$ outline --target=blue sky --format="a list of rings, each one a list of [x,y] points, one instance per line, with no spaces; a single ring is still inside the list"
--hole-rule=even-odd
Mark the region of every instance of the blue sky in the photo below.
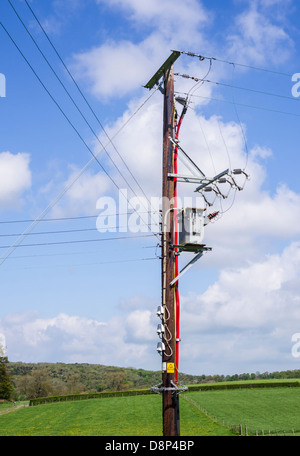
[[[162,119],[163,98],[159,91],[148,91],[143,86],[175,48],[214,58],[206,82],[197,86],[192,79],[175,76],[175,90],[183,94],[191,91],[189,108],[181,130],[181,145],[208,175],[228,168],[245,168],[250,177],[242,192],[230,192],[227,200],[216,199],[210,211],[219,210],[222,217],[206,227],[204,242],[213,248],[179,281],[182,306],[180,371],[196,374],[218,374],[299,369],[299,360],[293,351],[292,337],[300,332],[299,283],[300,246],[299,241],[300,197],[298,145],[299,99],[292,95],[292,75],[299,72],[299,4],[294,0],[166,1],[108,0],[30,0],[1,1],[1,22],[11,37],[0,27],[1,52],[0,71],[6,79],[6,96],[0,99],[1,125],[0,160],[0,233],[1,277],[0,338],[11,361],[86,362],[159,370],[161,361],[156,352],[156,308],[160,303],[160,263],[157,257],[157,238],[149,233],[97,232],[98,200],[108,196],[118,202],[118,188],[128,190],[128,197],[139,196],[160,197],[161,187]],[[174,72],[203,79],[209,69],[210,61],[182,55],[175,64]],[[29,9],[29,4],[96,115],[91,112]],[[47,208],[50,212],[34,228],[12,252],[9,248]],[[90,160],[108,141],[108,137],[114,140],[106,148],[118,170],[104,152],[99,153],[98,162]],[[179,187],[180,196],[195,197],[193,185]],[[180,262],[182,267],[190,257],[181,255]],[[28,32],[39,46],[41,54]]]

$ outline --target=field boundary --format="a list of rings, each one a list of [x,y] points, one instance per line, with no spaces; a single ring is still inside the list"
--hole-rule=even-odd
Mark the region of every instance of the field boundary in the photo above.
[[[221,383],[201,384],[193,385],[189,386],[188,390],[189,392],[198,391],[203,391],[222,390],[227,389],[260,388],[264,388],[287,387],[300,387],[300,381],[295,380],[293,381],[264,381],[242,382],[235,382],[233,383],[229,382],[224,383],[220,382]]]
[[[156,394],[151,391],[151,389],[146,389],[126,390],[122,391],[90,393],[74,394],[70,395],[54,396],[45,397],[30,399],[29,406],[35,406],[48,403],[83,400],[88,399],[99,399],[116,397],[120,397],[144,395],[151,395]],[[206,391],[230,389],[255,388],[297,387],[300,387],[300,381],[260,381],[248,382],[224,383],[220,382],[208,384],[203,384],[191,385],[187,388],[189,393],[199,391]]]
[[[2,415],[13,412],[21,408],[27,407],[30,405],[26,404],[17,404],[19,405],[12,406],[8,408],[6,408],[2,410],[0,410],[0,415]]]
[[[190,397],[182,396],[186,402],[190,403],[194,407],[215,423],[223,426],[229,429],[234,435],[243,436],[300,436],[300,430],[293,429],[289,430],[278,429],[274,430],[264,429],[252,429],[247,426],[247,424],[233,424],[225,421],[225,420],[217,418],[216,416],[209,414],[207,410],[197,403],[192,399]]]
[[[135,396],[144,395],[153,395],[154,393],[149,389],[141,389],[139,390],[129,390],[113,392],[86,393],[58,396],[53,396],[45,397],[30,399],[29,406],[34,406],[49,403],[70,401],[74,401],[90,399],[99,399],[117,397]]]

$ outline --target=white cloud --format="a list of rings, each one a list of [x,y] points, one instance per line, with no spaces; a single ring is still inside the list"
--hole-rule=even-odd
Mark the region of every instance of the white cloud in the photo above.
[[[293,42],[285,28],[284,14],[280,15],[280,20],[274,20],[274,4],[281,6],[282,1],[264,0],[263,2],[255,1],[250,3],[249,9],[239,15],[235,18],[234,31],[227,39],[229,46],[228,55],[233,56],[241,63],[254,64],[262,65],[267,63],[278,64],[278,55],[280,55],[280,62],[286,61],[290,57],[293,46]]]
[[[199,25],[207,24],[210,19],[211,15],[208,10],[204,8],[202,2],[194,0],[186,0],[184,3],[179,0],[164,0],[163,2],[159,0],[153,0],[150,2],[142,2],[138,0],[114,0],[107,2],[107,0],[97,0],[98,3],[109,4],[110,7],[122,8],[125,13],[136,23],[140,25],[146,25],[149,29],[153,28],[159,30],[162,35],[169,37],[178,34],[181,38],[188,37],[189,42],[195,38],[195,33],[198,38],[198,32]]]
[[[151,323],[151,312],[147,310],[136,310],[131,312],[126,319],[125,324],[127,329],[129,340],[133,340],[137,343],[143,341],[152,341],[154,337],[154,333],[153,329],[154,329]]]
[[[6,352],[6,340],[4,334],[0,333],[0,357],[3,356],[5,356]]]
[[[95,173],[89,169],[87,170],[78,178],[80,171],[78,168],[73,165],[69,167],[71,171],[68,178],[63,182],[52,181],[43,189],[43,193],[47,193],[55,191],[55,196],[57,196],[57,188],[63,189],[68,188],[67,193],[62,198],[54,207],[51,214],[56,217],[81,215],[86,214],[90,215],[96,213],[96,205],[98,198],[108,193],[111,189],[111,180],[102,172]]]
[[[115,0],[111,3],[104,0],[99,0],[98,3],[109,3],[109,7],[122,8],[134,23],[137,29],[143,30],[145,26],[149,34],[144,38],[133,40],[123,40],[117,41],[111,38],[107,42],[84,53],[75,55],[73,66],[78,76],[89,82],[91,90],[98,98],[106,100],[110,97],[121,97],[136,90],[146,84],[150,78],[171,53],[171,49],[175,49],[194,44],[198,48],[204,44],[205,40],[203,33],[204,28],[211,22],[211,14],[203,8],[201,2],[190,0],[184,2],[167,0],[167,1],[142,2],[133,0]]]
[[[29,154],[23,153],[13,154],[9,152],[2,152],[0,155],[0,209],[4,209],[13,207],[18,209],[22,204],[22,197],[25,191],[31,187],[31,173],[29,165],[30,159]]]
[[[260,145],[249,151],[247,170],[251,177],[244,192],[237,192],[235,203],[222,219],[206,228],[205,244],[214,245],[213,252],[205,256],[205,265],[215,265],[222,269],[218,280],[200,296],[182,296],[182,353],[186,372],[202,373],[203,371],[224,373],[238,364],[237,372],[250,369],[254,363],[268,365],[268,358],[278,361],[279,356],[289,360],[291,335],[299,330],[299,282],[297,276],[300,246],[294,242],[279,255],[264,256],[268,248],[267,242],[282,241],[289,243],[299,237],[299,219],[300,195],[290,190],[286,183],[280,184],[273,194],[264,188],[266,177],[265,163],[272,155],[272,151]],[[88,80],[92,91],[98,98],[120,97],[132,93],[149,79],[173,48],[200,51],[206,49],[206,55],[212,55],[213,40],[208,44],[203,33],[212,18],[197,0],[180,1],[98,0],[110,7],[122,8],[130,17],[140,34],[138,39],[117,41],[112,39],[86,52],[75,56],[74,63],[78,75]],[[94,362],[157,368],[160,361],[155,351],[156,336],[151,313],[148,309],[130,309],[124,305],[122,315],[104,322],[75,315],[60,314],[51,318],[46,318],[33,314],[7,316],[0,321],[0,331],[6,338],[10,357],[24,361],[59,360],[70,362]],[[275,64],[279,54],[281,62],[290,55],[293,44],[282,21],[273,14],[267,14],[265,9],[284,4],[279,0],[261,0],[248,3],[247,10],[235,18],[234,30],[227,41],[224,30],[224,42],[231,45],[227,55],[240,62],[262,64],[266,60]],[[189,110],[182,128],[184,140],[181,144],[206,174],[214,174],[228,167],[243,168],[247,159],[243,136],[239,125],[216,116],[207,117],[197,111]],[[153,196],[161,195],[162,115],[162,96],[158,91],[114,141],[118,149],[147,194]],[[55,209],[55,215],[95,213],[97,199],[112,192],[111,183],[101,174],[88,171],[71,188]],[[9,171],[0,182],[6,190],[5,202],[13,201],[30,186],[29,157],[24,154],[0,154]],[[141,99],[130,101],[126,112],[113,124],[107,126],[106,130],[111,138],[138,107]],[[200,63],[192,60],[185,69],[178,60],[178,69],[199,77],[206,72],[207,62]],[[178,79],[177,90],[187,91],[190,81]],[[201,95],[210,97],[213,85],[206,84],[201,87]],[[71,182],[77,171],[73,168],[61,188]],[[193,194],[194,187],[184,186],[184,194]],[[230,206],[232,198],[223,201],[223,210]],[[124,171],[113,149],[108,147]],[[221,209],[218,204],[210,210]],[[203,266],[199,262],[195,269]]]
[[[149,102],[134,116],[113,142],[116,148],[125,161],[128,167],[144,191],[150,196],[154,194],[160,194],[160,188],[159,184],[160,180],[161,153],[162,149],[161,140],[162,102],[161,93],[156,93],[150,102]],[[114,124],[107,127],[106,132],[111,137],[124,125],[140,105],[141,100],[134,100],[129,105],[128,109]],[[130,180],[136,193],[141,195],[139,188],[127,172],[124,166],[111,146],[108,149],[113,158],[120,168]],[[123,181],[123,186],[127,187],[126,183]]]
[[[83,1],[77,0],[54,0],[52,3],[52,13],[48,17],[43,20],[42,25],[48,34],[53,35],[60,35],[68,20],[73,19],[78,14],[82,14],[82,9],[86,6]],[[30,26],[40,30],[38,25],[33,21]]]
[[[8,349],[8,356],[10,360],[21,360],[25,362],[38,362],[42,360],[53,361],[60,360],[64,362],[85,362],[124,366],[129,366],[137,363],[141,365],[145,362],[150,363],[152,348],[154,356],[155,344],[155,327],[151,327],[150,319],[151,313],[147,311],[133,311],[126,316],[125,320],[121,317],[114,317],[105,322],[80,316],[62,313],[50,318],[44,318],[35,313],[28,312],[23,314],[9,315],[0,320],[0,332],[5,336]],[[152,366],[155,369],[155,356],[153,357]]]
[[[267,163],[273,156],[272,149],[257,145],[247,151],[240,125],[232,121],[226,122],[219,116],[206,117],[197,110],[189,109],[183,124],[181,132],[182,139],[181,146],[199,166],[207,176],[214,175],[228,168],[233,169],[246,167],[250,180],[243,175],[234,177],[237,183],[245,186],[242,192],[231,190],[229,183],[218,185],[223,194],[228,195],[227,199],[218,198],[214,193],[206,194],[206,198],[215,204],[207,212],[220,211],[222,218],[207,226],[205,230],[205,244],[214,246],[213,251],[205,257],[206,264],[216,264],[220,267],[237,262],[242,263],[248,258],[260,257],[260,251],[265,252],[274,241],[290,242],[299,238],[300,195],[290,189],[287,183],[281,182],[273,192],[264,187],[267,177]],[[114,140],[114,144],[141,186],[148,198],[155,197],[159,198],[161,194],[162,125],[162,96],[158,91],[151,100],[137,114]],[[113,136],[128,119],[139,104],[140,100],[131,101],[128,111],[106,130],[109,136]],[[182,184],[179,188],[179,196],[183,199],[184,197],[199,198],[198,205],[205,207],[205,203],[200,194],[194,194],[194,185]],[[127,173],[112,147],[108,150],[129,178],[137,194],[141,195],[141,191]],[[179,161],[179,172],[191,174],[183,167]],[[126,182],[122,182],[120,188],[127,188]],[[246,126],[242,127],[247,137]],[[133,196],[129,189],[128,196]]]
[[[181,296],[181,326],[180,371],[197,374],[210,373],[236,373],[256,371],[261,369],[270,371],[279,369],[290,368],[296,360],[292,355],[292,335],[299,332],[300,305],[299,291],[300,243],[292,243],[281,254],[267,255],[260,261],[249,263],[247,266],[223,269],[218,279],[202,294]],[[99,363],[111,365],[140,367],[158,370],[160,366],[160,359],[155,349],[158,338],[156,334],[156,324],[160,322],[155,315],[155,309],[150,311],[147,304],[138,298],[139,309],[126,309],[124,305],[120,315],[105,321],[62,313],[52,317],[46,318],[34,313],[8,315],[0,320],[0,333],[5,335],[9,359],[27,362],[50,361]]]
[[[110,39],[88,51],[74,56],[74,67],[78,76],[89,82],[90,89],[99,99],[106,100],[112,97],[123,97],[145,84],[168,56],[171,49],[175,49],[193,51],[207,55],[216,55],[216,49],[220,49],[220,45],[207,37],[208,27],[214,26],[215,16],[213,9],[205,7],[201,1],[189,0],[184,2],[173,0],[142,2],[138,0],[96,0],[101,5],[115,9],[133,24],[137,32],[136,38],[117,40],[112,33]],[[247,3],[246,9],[238,15],[232,17],[234,25],[221,31],[225,45],[222,51],[223,56],[242,63],[262,65],[268,63],[278,64],[278,54],[282,63],[290,57],[294,44],[288,33],[288,23],[289,3],[278,0],[258,0]],[[177,63],[179,69],[194,69],[195,65],[191,60],[185,68],[181,68],[181,63]],[[226,69],[218,65],[218,80]]]
[[[205,367],[220,366],[220,372],[245,372],[259,370],[259,366],[263,366],[264,370],[277,370],[279,365],[284,366],[295,361],[292,357],[291,352],[292,347],[291,340],[293,334],[299,331],[299,319],[300,315],[299,304],[299,289],[300,243],[293,243],[284,250],[281,255],[269,255],[259,262],[252,263],[245,267],[225,269],[221,272],[218,280],[201,295],[197,296],[193,295],[182,297],[182,327],[181,331],[182,339],[182,358],[188,359],[189,365],[196,364],[198,371]],[[187,361],[183,361],[183,366],[187,365]]]

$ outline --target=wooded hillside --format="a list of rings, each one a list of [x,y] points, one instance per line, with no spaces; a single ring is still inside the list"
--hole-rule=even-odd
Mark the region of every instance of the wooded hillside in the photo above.
[[[117,391],[129,389],[148,388],[160,382],[161,380],[161,372],[146,371],[142,369],[126,368],[91,364],[35,363],[10,362],[7,368],[11,375],[15,388],[15,394],[17,398],[27,399],[55,395],[74,394],[90,392]],[[190,383],[198,383],[198,377],[189,375],[182,375],[181,381]]]
[[[129,389],[149,388],[161,382],[161,372],[130,368],[124,368],[94,364],[35,363],[12,362],[7,363],[7,369],[11,376],[15,388],[14,399],[29,399],[48,396],[97,392],[108,391],[117,391]],[[198,376],[185,374],[180,374],[179,380],[182,385],[189,385],[202,383],[227,381],[246,380],[300,378],[300,370],[286,371],[267,373],[249,373],[230,375],[214,375],[210,376],[202,375]]]

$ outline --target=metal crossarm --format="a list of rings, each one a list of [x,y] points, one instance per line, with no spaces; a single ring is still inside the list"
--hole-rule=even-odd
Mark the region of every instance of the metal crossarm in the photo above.
[[[194,184],[203,183],[204,179],[200,177],[192,176],[181,175],[181,174],[168,173],[168,177],[172,179],[174,179],[176,178],[178,182],[192,183]]]
[[[178,58],[180,56],[180,52],[178,51],[173,51],[171,55],[169,57],[163,64],[150,80],[148,82],[144,87],[151,90],[159,81],[164,75],[166,71],[168,71],[173,64]]]
[[[229,169],[226,170],[220,173],[214,177],[209,179],[207,179],[207,181],[196,188],[195,192],[199,192],[199,191],[207,186],[212,183],[219,179],[223,176],[229,173]]]

